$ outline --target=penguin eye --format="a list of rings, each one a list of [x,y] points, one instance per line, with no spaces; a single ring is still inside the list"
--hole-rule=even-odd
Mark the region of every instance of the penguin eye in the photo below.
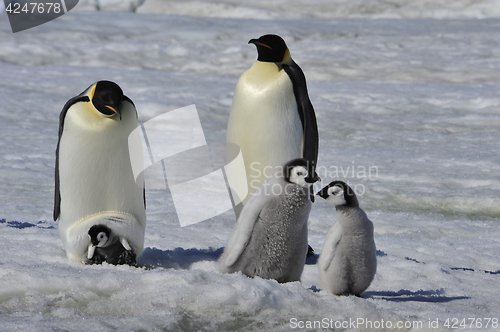
[[[335,196],[341,196],[339,195],[343,194],[343,190],[342,188],[338,186],[335,186],[331,188],[330,187],[329,194]]]
[[[304,168],[301,167],[296,170],[296,175],[302,177],[306,177],[308,173],[307,172]]]

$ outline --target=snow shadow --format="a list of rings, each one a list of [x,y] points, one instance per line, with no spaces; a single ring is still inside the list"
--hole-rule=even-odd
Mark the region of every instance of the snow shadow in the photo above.
[[[475,272],[476,270],[471,268],[461,267],[451,267],[450,269],[454,271],[460,271],[471,272]],[[477,269],[477,271],[480,271],[488,274],[492,274],[496,275],[500,274],[500,270],[494,271],[483,270]]]
[[[149,248],[149,247],[144,250],[140,260],[140,264],[155,268],[159,267],[167,269],[173,268],[176,269],[189,269],[193,263],[201,261],[214,261],[218,260],[222,253],[224,248],[213,249],[213,248],[204,249],[190,248],[192,249],[177,248],[173,250],[162,250],[155,248]]]
[[[470,297],[464,296],[452,297],[444,296],[445,291],[442,287],[441,289],[427,291],[421,290],[414,292],[407,290],[402,289],[396,292],[390,291],[368,291],[363,293],[361,297],[366,298],[381,299],[383,300],[397,302],[406,302],[410,301],[423,302],[440,303],[449,302],[453,301],[458,300],[470,299]]]
[[[41,221],[40,221],[36,224],[31,223],[27,222],[11,221],[6,221],[6,219],[0,219],[0,224],[6,224],[7,227],[10,227],[18,229],[22,229],[34,227],[44,228],[48,229],[52,229],[55,227],[53,226],[44,227],[45,222]]]
[[[316,265],[319,258],[319,254],[313,254],[313,255],[306,258],[306,260],[305,264],[308,265]],[[388,255],[384,252],[380,250],[376,250],[376,255],[379,257],[387,256]]]
[[[318,254],[314,254],[308,257],[306,257],[306,261],[305,264],[308,265],[315,265],[317,263],[319,256]]]

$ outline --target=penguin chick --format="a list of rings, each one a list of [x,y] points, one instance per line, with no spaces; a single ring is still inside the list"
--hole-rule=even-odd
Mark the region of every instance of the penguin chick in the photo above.
[[[303,270],[307,251],[307,223],[311,205],[309,194],[309,186],[320,178],[316,174],[310,175],[308,169],[308,162],[304,159],[295,159],[285,164],[281,169],[277,169],[274,176],[253,193],[241,213],[219,261],[219,267],[222,272],[230,273],[240,271],[250,277],[258,276],[267,279],[274,279],[281,283],[295,281],[299,281]]]
[[[103,262],[107,262],[111,264],[118,265],[122,264],[135,265],[136,263],[136,257],[126,238],[120,238],[112,233],[112,230],[108,227],[104,225],[95,225],[90,228],[88,233],[91,243],[89,244],[86,264],[100,264]]]
[[[327,291],[336,295],[347,295],[352,294],[358,296],[368,288],[373,279],[376,272],[376,249],[373,234],[373,225],[364,212],[359,206],[357,198],[352,189],[345,183],[341,181],[333,181],[316,194],[337,208],[337,220],[327,234],[323,248],[318,260],[319,272],[322,287]]]

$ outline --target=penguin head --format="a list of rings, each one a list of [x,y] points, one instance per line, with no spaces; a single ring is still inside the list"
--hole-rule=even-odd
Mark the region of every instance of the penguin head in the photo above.
[[[354,192],[345,182],[341,181],[333,181],[316,194],[317,195],[325,199],[326,201],[335,206],[360,207],[356,196]]]
[[[107,243],[110,238],[111,234],[111,229],[108,227],[104,225],[93,225],[89,230],[88,234],[90,237],[92,245],[96,247],[102,247]]]
[[[288,162],[284,165],[284,177],[287,182],[292,183],[299,185],[303,187],[307,187],[319,180],[320,180],[319,176],[311,168],[307,160],[300,158],[299,159],[295,159]]]
[[[97,110],[105,117],[112,117],[118,115],[121,121],[121,112],[120,108],[123,98],[123,92],[121,88],[115,83],[110,81],[100,81],[95,83],[92,89],[90,98],[92,103]]]
[[[271,34],[267,34],[269,35],[264,35],[257,39],[252,39],[248,42],[256,45],[258,53],[258,61],[267,62],[276,62],[274,63],[284,62],[289,56],[289,51],[287,46],[284,40],[279,36]]]

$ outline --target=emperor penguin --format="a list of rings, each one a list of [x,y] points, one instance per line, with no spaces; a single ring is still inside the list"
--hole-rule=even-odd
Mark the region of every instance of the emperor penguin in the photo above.
[[[309,186],[318,180],[317,174],[309,174],[308,162],[304,159],[296,159],[290,161],[275,172],[274,176],[253,192],[248,201],[243,208],[232,233],[219,260],[219,268],[221,272],[228,273],[239,271],[250,277],[258,276],[267,279],[274,279],[281,283],[299,281],[304,267],[307,251],[307,223],[311,206]]]
[[[238,187],[233,192],[247,192],[248,188],[248,196],[274,174],[275,169],[291,159],[302,158],[307,161],[308,175],[314,176],[318,152],[318,131],[315,113],[309,98],[304,74],[300,67],[293,61],[286,43],[280,36],[270,34],[248,41],[257,47],[258,57],[254,64],[240,76],[235,89],[227,129],[227,142],[239,146],[244,162],[246,173],[246,179],[238,178],[241,172],[235,171],[228,164],[227,173],[228,181],[232,187]],[[243,204],[248,200],[249,196],[238,198],[242,203],[234,208],[238,219]],[[228,163],[231,158],[228,151]]]
[[[337,220],[327,234],[323,248],[318,260],[319,272],[322,287],[329,292],[336,295],[348,295],[352,294],[358,296],[368,288],[374,277],[377,265],[376,258],[376,248],[373,233],[373,224],[359,206],[357,198],[353,190],[345,183],[341,181],[333,181],[316,194],[336,207]]]
[[[92,263],[109,257],[120,256],[124,249],[129,252],[125,256],[133,255],[134,259],[128,258],[121,261],[131,262],[142,254],[146,221],[144,188],[143,183],[137,183],[134,177],[129,153],[128,140],[130,134],[138,126],[137,113],[133,102],[123,94],[122,90],[116,83],[108,81],[98,81],[77,96],[69,100],[65,105],[60,115],[59,138],[56,151],[54,220],[58,220],[59,232],[68,258],[73,261]],[[109,247],[112,243],[96,245],[91,231],[94,226],[99,226],[102,233],[107,239],[122,244]],[[104,255],[103,247],[108,247]]]

